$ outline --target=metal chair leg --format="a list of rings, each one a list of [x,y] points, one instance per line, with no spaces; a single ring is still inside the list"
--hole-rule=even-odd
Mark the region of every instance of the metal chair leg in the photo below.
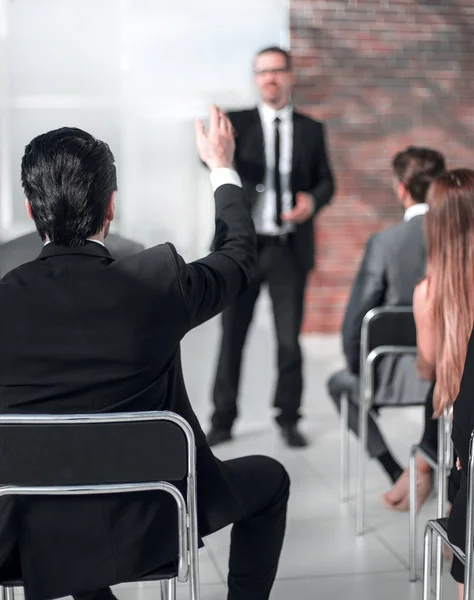
[[[168,600],[176,600],[176,578],[172,578],[174,579],[168,581]]]
[[[3,596],[4,600],[14,600],[14,596],[15,596],[13,587],[4,587],[3,590]]]
[[[347,393],[343,393],[341,397],[341,478],[341,502],[347,502],[349,495],[349,426],[348,422],[349,416],[349,398]]]
[[[416,484],[417,474],[416,459],[417,447],[413,446],[410,453],[409,468],[409,546],[410,582],[415,582],[417,578],[416,571],[417,539],[417,503]]]
[[[161,580],[160,583],[161,600],[167,600],[167,595],[168,591],[167,584],[168,583],[167,580]]]
[[[422,596],[423,600],[430,600],[431,594],[431,580],[432,558],[431,554],[432,552],[432,540],[433,532],[431,528],[427,527],[425,531],[424,542],[423,570],[423,591]]]
[[[474,521],[474,448],[474,433],[471,433],[471,437],[469,453],[468,483],[467,498],[466,525],[465,552],[465,579],[463,600],[471,600],[473,595],[474,579],[474,560],[473,543],[474,537],[473,533]]]
[[[446,460],[446,446],[447,442],[446,435],[446,415],[442,415],[439,420],[438,433],[438,494],[437,517],[442,519],[445,515],[446,503],[446,481],[447,477]],[[437,535],[436,546],[436,579],[435,596],[436,600],[442,600],[442,594],[443,557],[443,543],[440,537]]]
[[[443,558],[444,560],[443,551],[443,541],[439,536],[436,541],[436,583],[435,596],[436,600],[442,600],[442,587],[443,565]]]
[[[365,394],[361,394],[359,413],[359,443],[358,462],[357,485],[357,497],[356,520],[356,532],[358,536],[363,535],[364,531],[365,503],[365,476],[366,458],[368,431],[368,413],[369,409]]]
[[[160,581],[161,595],[162,600],[176,600],[176,578],[172,578],[174,579],[164,580]]]

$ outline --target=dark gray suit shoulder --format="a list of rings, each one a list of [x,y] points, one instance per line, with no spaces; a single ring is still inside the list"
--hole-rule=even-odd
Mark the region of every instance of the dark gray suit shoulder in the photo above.
[[[0,245],[0,279],[9,272],[16,268],[37,258],[42,248],[42,242],[38,232],[32,232],[8,241]]]
[[[424,238],[424,218],[422,215],[418,215],[407,221],[402,221],[387,228],[377,233],[372,236],[379,248],[390,249],[395,245],[400,245],[406,240],[411,240],[415,242],[419,241],[423,242]]]
[[[106,239],[106,246],[113,257],[118,259],[144,251],[144,246],[140,243],[134,241],[123,237],[117,234],[110,233]]]
[[[42,250],[43,244],[42,240],[37,232],[32,232],[10,240],[0,245],[0,279],[8,273],[16,268],[36,259]],[[113,258],[120,259],[135,254],[144,250],[144,245],[115,234],[109,234],[106,241],[106,245]]]

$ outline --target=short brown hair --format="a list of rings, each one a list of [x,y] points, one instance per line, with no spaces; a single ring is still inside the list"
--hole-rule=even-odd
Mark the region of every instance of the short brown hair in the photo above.
[[[392,161],[392,165],[394,173],[398,180],[404,184],[413,200],[418,203],[425,202],[426,194],[431,183],[436,177],[445,171],[445,160],[443,154],[436,150],[430,148],[410,146],[405,150],[396,154]]]

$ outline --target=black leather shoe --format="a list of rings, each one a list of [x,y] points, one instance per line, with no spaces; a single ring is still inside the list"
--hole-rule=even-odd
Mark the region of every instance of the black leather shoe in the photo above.
[[[307,446],[308,442],[298,429],[296,424],[288,424],[281,427],[282,436],[289,447],[298,448],[302,448]]]
[[[226,428],[220,428],[212,427],[206,437],[208,445],[212,447],[231,440],[232,438],[231,434],[231,430]]]

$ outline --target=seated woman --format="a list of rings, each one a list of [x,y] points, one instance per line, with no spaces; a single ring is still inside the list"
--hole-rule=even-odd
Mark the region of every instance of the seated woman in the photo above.
[[[417,369],[420,377],[434,383],[431,392],[427,399],[425,415],[425,430],[421,442],[436,447],[437,443],[437,428],[435,418],[452,402],[441,396],[446,387],[446,370],[452,375],[454,358],[462,365],[466,351],[467,339],[474,319],[468,318],[463,324],[463,344],[457,343],[455,357],[453,348],[441,349],[444,344],[454,343],[449,338],[445,340],[439,326],[446,324],[450,332],[463,316],[458,307],[460,297],[464,297],[468,303],[474,301],[464,290],[470,291],[474,282],[470,281],[474,260],[467,252],[472,225],[469,218],[464,218],[464,207],[462,202],[474,202],[469,196],[470,177],[472,172],[462,169],[437,178],[428,192],[427,200],[430,210],[425,218],[427,235],[428,257],[427,277],[420,282],[415,291],[413,304],[417,329],[418,346]],[[387,506],[399,510],[409,510],[409,483],[408,468],[385,497]],[[430,467],[421,456],[417,456],[418,475],[417,506],[418,510],[427,498],[431,489]],[[448,363],[442,362],[439,368],[435,368],[437,352],[448,352],[446,359]],[[433,312],[440,309],[439,295],[443,298],[443,323],[439,314],[436,320]],[[455,477],[450,479],[449,495],[451,501]],[[434,384],[439,371],[442,372],[443,382]],[[466,304],[464,308],[469,316],[474,309]],[[452,391],[451,399],[457,396]],[[460,263],[460,257],[464,257],[464,262]],[[459,371],[456,379],[459,385]]]
[[[474,377],[469,369],[470,364],[474,365],[474,341],[471,345],[461,388],[460,384],[470,336],[474,321],[474,172],[466,169],[456,169],[438,177],[430,187],[427,198],[429,209],[426,218],[426,229],[428,254],[427,275],[417,286],[414,296],[414,309],[417,332],[418,355],[417,364],[418,371],[422,377],[435,382],[433,396],[434,416],[437,417],[454,404],[453,441],[463,467],[467,467],[469,438],[474,424],[474,405],[471,406],[474,389]],[[465,525],[466,479],[464,476],[460,490],[455,499],[450,518],[450,539],[459,546],[464,547]],[[454,558],[452,573],[457,582],[462,583],[464,578],[463,566]]]

